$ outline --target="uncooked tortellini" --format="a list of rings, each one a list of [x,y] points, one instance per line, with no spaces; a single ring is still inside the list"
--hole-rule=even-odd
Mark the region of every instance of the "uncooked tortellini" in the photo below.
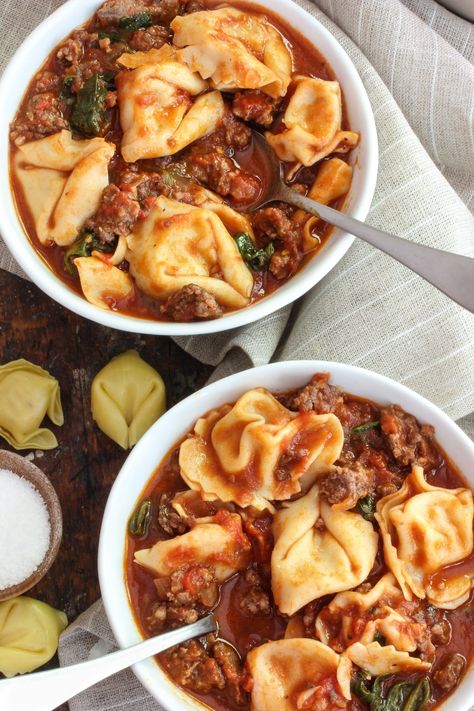
[[[0,672],[7,677],[30,672],[47,663],[54,655],[57,649],[59,636],[67,625],[67,618],[64,613],[56,610],[44,603],[26,596],[21,596],[10,600],[0,603]]]
[[[160,375],[134,351],[130,350],[112,359],[93,379],[91,396],[93,418],[103,432],[125,449],[132,447],[149,428],[165,411],[165,386]]]
[[[55,425],[63,425],[64,419],[60,397],[60,390],[58,381],[45,370],[39,366],[35,365],[24,359],[20,359],[0,366],[0,435],[12,446],[16,449],[52,449],[58,445],[57,439],[50,429],[39,427],[46,414]]]

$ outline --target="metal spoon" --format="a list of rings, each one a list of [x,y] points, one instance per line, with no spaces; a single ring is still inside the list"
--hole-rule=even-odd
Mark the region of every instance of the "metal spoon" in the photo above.
[[[194,623],[152,638],[131,647],[79,664],[0,681],[0,710],[7,711],[50,711],[77,694],[104,679],[142,660],[159,653],[175,645],[217,630],[217,626],[214,617],[210,615]]]
[[[474,313],[474,258],[463,256],[433,248],[386,233],[336,210],[299,194],[285,184],[283,169],[270,146],[262,135],[254,129],[253,136],[257,149],[263,154],[268,164],[270,177],[267,189],[256,202],[245,208],[252,211],[272,201],[282,201],[320,218],[344,231],[356,236],[389,255],[422,277],[453,300],[468,310]]]

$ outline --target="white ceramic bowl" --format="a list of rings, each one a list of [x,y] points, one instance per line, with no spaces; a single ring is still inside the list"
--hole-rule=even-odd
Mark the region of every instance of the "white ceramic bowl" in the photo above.
[[[279,309],[297,299],[325,276],[345,254],[354,238],[348,235],[335,232],[316,257],[288,282],[271,295],[246,308],[214,320],[191,323],[167,323],[132,317],[101,309],[91,304],[74,292],[52,272],[30,244],[19,221],[10,190],[3,189],[0,194],[0,232],[13,256],[34,283],[51,297],[75,313],[107,326],[130,332],[176,336],[219,332],[253,322]],[[346,212],[356,218],[364,220],[369,210],[376,183],[378,160],[377,136],[372,110],[363,84],[352,62],[333,36],[316,20],[302,9],[288,0],[248,0],[248,4],[267,7],[284,18],[311,41],[329,62],[342,86],[351,128],[361,133],[361,144],[353,153],[354,175],[350,193],[346,199]],[[9,126],[30,80],[52,49],[70,32],[89,18],[101,4],[100,0],[69,0],[38,27],[26,40],[12,59],[0,82],[0,181],[3,186],[9,185],[8,153],[9,147]]]
[[[174,444],[190,430],[198,418],[210,409],[235,400],[247,390],[260,385],[271,390],[292,389],[307,383],[315,372],[330,372],[333,382],[347,391],[383,404],[397,403],[418,418],[420,422],[434,425],[438,442],[464,474],[470,486],[474,488],[474,444],[441,410],[413,391],[383,376],[357,367],[322,361],[292,361],[272,364],[244,371],[216,382],[195,393],[171,409],[145,434],[128,457],[113,486],[105,510],[99,544],[99,577],[104,605],[115,636],[121,648],[141,641],[141,635],[136,625],[130,608],[124,576],[124,563],[127,522],[143,489],[153,472]],[[171,682],[154,661],[150,659],[135,666],[134,671],[143,684],[167,711],[195,711],[205,708]],[[458,689],[443,706],[443,711],[468,711],[474,702],[474,672],[471,668]]]

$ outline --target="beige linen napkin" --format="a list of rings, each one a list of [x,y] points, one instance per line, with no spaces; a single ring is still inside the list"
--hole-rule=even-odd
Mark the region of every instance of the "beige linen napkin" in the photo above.
[[[474,107],[474,33],[471,25],[430,0],[317,0],[317,6],[306,0],[296,0],[336,36],[357,67],[369,95],[377,122],[380,152],[379,180],[368,222],[408,239],[467,255],[474,255],[474,161],[473,111]],[[272,359],[319,358],[353,363],[388,375],[415,389],[440,406],[474,438],[474,318],[392,259],[356,241],[341,263],[298,303],[243,329],[207,337],[177,339],[181,346],[201,360],[217,366],[214,378]],[[108,652],[115,643],[99,600],[63,633],[59,652],[62,666]],[[149,697],[131,672],[125,672],[91,689],[70,702],[71,711],[105,711],[109,709],[159,711],[159,705]],[[2,32],[1,69],[15,47],[44,17],[61,4],[60,0],[5,0],[0,10]],[[0,267],[20,272],[0,241]]]

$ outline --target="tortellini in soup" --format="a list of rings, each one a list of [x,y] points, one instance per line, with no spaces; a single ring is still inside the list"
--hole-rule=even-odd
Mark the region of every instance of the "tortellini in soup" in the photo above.
[[[233,91],[239,89],[259,89],[275,98],[285,96],[290,79],[293,59],[280,34],[263,16],[259,16],[228,7],[177,16],[170,26],[174,32],[173,43],[181,49],[179,55],[193,71],[197,71],[203,79],[209,79],[213,87],[222,91]]]
[[[374,563],[377,552],[378,537],[371,523],[357,513],[350,511],[335,511],[321,498],[317,483],[306,495],[286,505],[275,514],[273,522],[274,547],[271,559],[272,592],[276,604],[282,614],[292,615],[308,603],[325,595],[349,589],[358,585],[366,579]]]
[[[437,573],[444,567],[462,560],[471,554],[473,549],[473,493],[466,488],[449,489],[433,486],[425,482],[422,468],[415,466],[400,490],[378,501],[376,518],[379,523],[384,545],[384,553],[386,564],[396,578],[406,598],[411,601],[413,595],[422,599],[426,597],[431,604],[439,608],[455,609],[468,599],[472,585],[472,577],[462,573],[441,578],[439,586],[435,582]]]
[[[118,75],[117,80],[121,124],[124,133],[121,148],[123,158],[128,162],[171,155],[181,150],[194,141],[208,134],[217,127],[224,114],[224,102],[219,91],[205,93],[209,85],[177,58],[171,46],[165,45],[159,50],[123,56],[120,61],[124,65],[133,68]]]
[[[125,449],[132,447],[157,419],[163,414],[166,404],[165,386],[159,373],[141,358],[136,351],[130,350],[112,359],[94,378],[91,390],[91,398],[92,416],[103,432]]]
[[[343,445],[343,431],[338,419],[333,414],[298,413],[287,410],[265,389],[259,388],[246,392],[232,407],[224,406],[207,414],[196,423],[193,434],[181,444],[179,458],[182,477],[191,488],[201,492],[204,499],[230,501],[242,506],[253,506],[259,509],[271,507],[269,501],[287,499],[301,491],[302,482],[308,487],[314,480],[318,472],[330,465],[338,458]]]
[[[293,176],[300,166],[312,166],[333,152],[344,153],[353,149],[358,144],[359,136],[356,132],[341,130],[342,116],[342,105],[340,85],[337,81],[330,81],[302,76],[296,76],[296,88],[287,107],[283,118],[285,130],[276,134],[266,132],[266,138],[279,158],[284,161],[296,162],[297,166],[290,171],[289,177]]]
[[[46,245],[54,242],[60,246],[68,246],[73,243],[86,220],[94,214],[98,207],[104,189],[109,184],[108,165],[115,152],[114,144],[108,143],[102,138],[95,138],[87,140],[74,140],[70,131],[64,130],[56,134],[20,146],[16,159],[16,173],[35,224],[36,231],[39,241]]]
[[[58,443],[56,437],[52,431],[40,426],[46,414],[55,425],[61,425],[65,422],[61,403],[59,382],[44,369],[24,359],[20,359],[0,366],[0,434],[10,445],[19,450],[32,448],[48,450],[57,447]]]
[[[26,596],[21,596],[10,600],[0,603],[0,672],[8,677],[33,671],[45,664],[53,657],[57,650],[59,636],[67,625],[67,618],[64,613],[56,610],[44,603]]]
[[[135,554],[135,561],[160,576],[169,576],[181,566],[186,566],[200,564],[211,567],[218,582],[222,582],[239,570],[246,568],[250,560],[251,545],[247,537],[243,532],[241,519],[239,515],[230,513],[225,510],[221,510],[214,516],[197,519],[189,532],[168,540],[158,541],[152,548],[139,550]]]
[[[140,289],[151,296],[163,300],[187,285],[194,284],[211,293],[221,305],[230,308],[240,308],[248,305],[253,286],[253,277],[241,256],[234,240],[225,225],[232,210],[216,203],[209,209],[185,204],[162,196],[157,199],[154,208],[146,219],[137,225],[128,239],[127,258],[130,264],[130,271]],[[230,218],[230,224],[236,221],[242,224],[242,217]]]

